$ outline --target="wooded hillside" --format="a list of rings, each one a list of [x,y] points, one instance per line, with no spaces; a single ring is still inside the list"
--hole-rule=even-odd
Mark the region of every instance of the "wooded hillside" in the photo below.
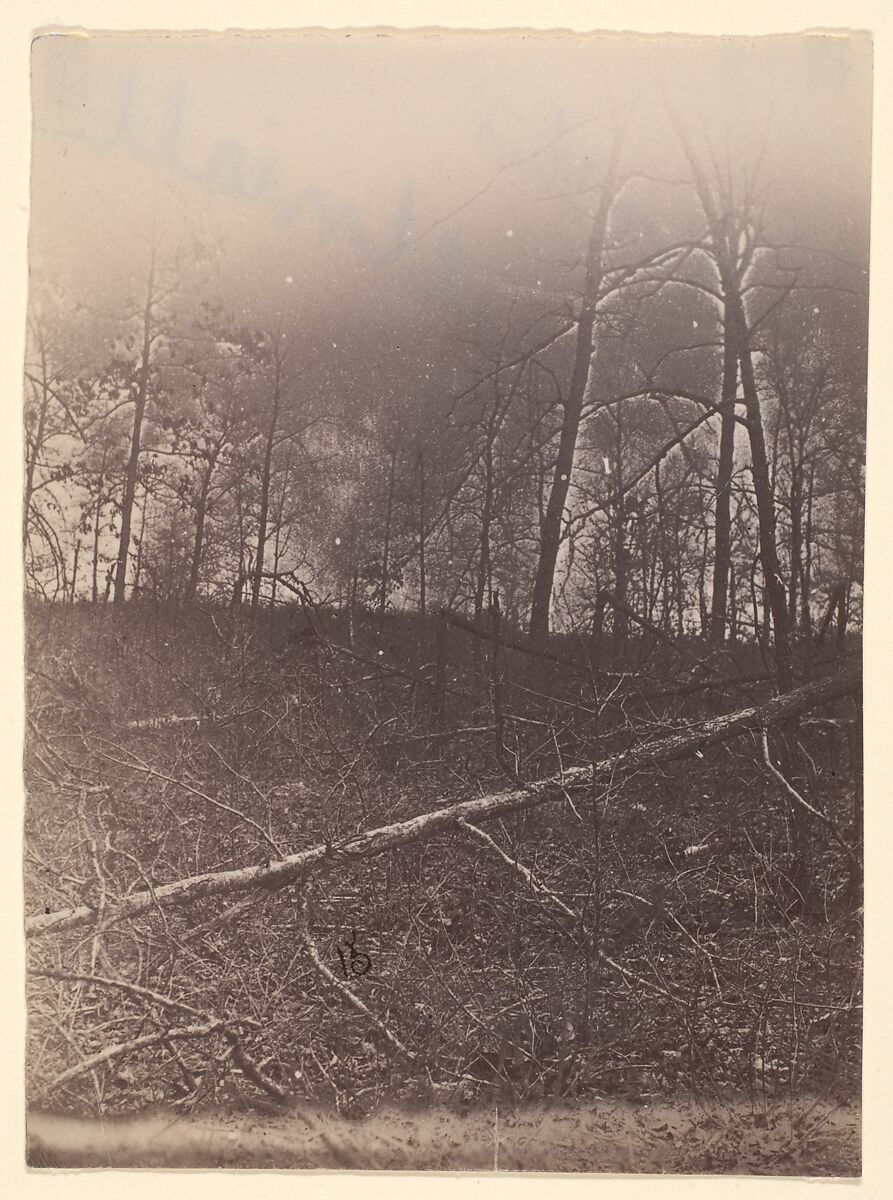
[[[861,1014],[861,649],[867,305],[868,60],[860,39],[782,39],[749,52],[747,46],[432,38],[410,50],[401,38],[243,45],[162,39],[125,62],[113,38],[40,40],[35,55],[35,197],[25,390],[28,695],[26,857],[30,1104],[78,1112],[307,1102],[353,1114],[392,1101],[631,1097],[744,1097],[755,1116],[806,1097],[833,1103],[859,1093]],[[312,80],[326,80],[332,101],[309,108]]]

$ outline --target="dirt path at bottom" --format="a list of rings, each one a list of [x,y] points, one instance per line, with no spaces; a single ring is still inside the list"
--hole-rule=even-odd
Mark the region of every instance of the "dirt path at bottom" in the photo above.
[[[28,1117],[28,1163],[35,1167],[99,1167],[438,1170],[630,1173],[672,1173],[854,1176],[860,1171],[860,1112],[856,1105],[837,1106],[805,1100],[755,1116],[748,1103],[740,1101],[700,1104],[692,1100],[641,1105],[599,1099],[584,1105],[460,1111],[437,1109],[412,1112],[390,1109],[356,1121],[308,1109],[271,1116],[224,1112],[196,1117],[157,1114],[124,1120],[91,1121],[34,1112]]]

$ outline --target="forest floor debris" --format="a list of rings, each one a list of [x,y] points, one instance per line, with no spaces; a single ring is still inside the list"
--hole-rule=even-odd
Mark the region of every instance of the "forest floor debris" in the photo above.
[[[29,1120],[28,1163],[33,1167],[225,1168],[397,1170],[640,1173],[855,1176],[859,1174],[860,1112],[856,1104],[837,1105],[806,1100],[756,1113],[744,1098],[701,1104],[691,1097],[637,1105],[612,1099],[572,1105],[429,1110],[383,1109],[357,1122],[320,1110],[296,1109],[275,1117],[223,1111],[197,1117],[173,1117],[168,1114],[100,1122],[34,1112]]]

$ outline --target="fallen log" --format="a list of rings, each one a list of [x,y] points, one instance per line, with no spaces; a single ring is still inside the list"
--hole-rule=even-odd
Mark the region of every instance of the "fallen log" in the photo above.
[[[681,729],[665,737],[639,745],[590,765],[569,769],[561,774],[515,789],[460,802],[357,835],[335,845],[319,845],[284,858],[242,868],[206,873],[154,886],[151,890],[133,893],[116,902],[106,901],[102,916],[103,927],[159,909],[184,906],[209,897],[237,894],[261,887],[272,890],[298,883],[325,865],[374,856],[405,845],[419,842],[462,825],[463,820],[478,823],[559,800],[602,779],[609,780],[619,771],[632,771],[684,758],[750,730],[764,729],[845,695],[858,692],[861,682],[859,674],[843,673],[805,685],[757,706],[748,707]],[[96,909],[87,905],[30,916],[25,923],[26,936],[31,938],[95,924],[100,917]]]

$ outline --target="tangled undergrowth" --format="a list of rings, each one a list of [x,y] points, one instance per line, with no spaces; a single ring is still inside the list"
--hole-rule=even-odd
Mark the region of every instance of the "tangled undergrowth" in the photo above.
[[[27,910],[39,914],[88,905],[98,921],[29,943],[29,1103],[55,1112],[113,1114],[155,1106],[186,1115],[223,1107],[274,1112],[297,1102],[355,1117],[394,1104],[646,1101],[684,1094],[712,1104],[743,1103],[758,1122],[809,1097],[833,1106],[857,1095],[860,1076],[859,714],[849,700],[836,702],[769,736],[782,783],[766,762],[759,734],[746,734],[679,761],[628,773],[475,829],[459,828],[358,861],[335,852],[352,836],[464,800],[544,779],[772,695],[756,648],[740,644],[708,659],[697,644],[675,648],[632,639],[594,676],[585,646],[554,638],[550,658],[534,659],[432,618],[425,624],[404,615],[350,622],[340,613],[185,611],[44,605],[29,611],[26,860]],[[333,848],[322,869],[300,886],[251,890],[115,920],[116,902],[175,880],[278,860],[314,845]],[[816,654],[799,664],[804,677],[827,669]],[[793,805],[785,782],[825,820]]]

